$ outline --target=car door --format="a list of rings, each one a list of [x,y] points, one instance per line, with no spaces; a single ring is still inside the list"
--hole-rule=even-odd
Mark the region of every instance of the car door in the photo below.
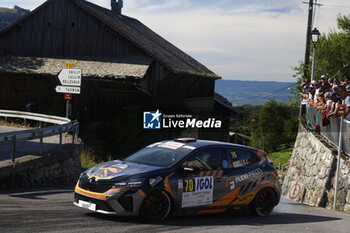
[[[225,188],[223,192],[227,194],[222,198],[222,205],[226,206],[235,205],[245,204],[254,197],[250,192],[256,187],[258,183],[262,173],[262,171],[259,167],[259,163],[260,158],[256,154],[249,150],[244,148],[238,147],[227,147],[224,152],[224,157],[223,164],[225,164],[223,176],[225,180]]]
[[[221,197],[221,193],[224,182],[222,175],[223,172],[222,167],[222,160],[223,152],[222,148],[211,148],[207,149],[203,149],[195,153],[191,156],[182,164],[183,172],[182,179],[179,180],[179,198],[181,199],[180,206],[183,210],[195,210],[206,209],[210,207]]]

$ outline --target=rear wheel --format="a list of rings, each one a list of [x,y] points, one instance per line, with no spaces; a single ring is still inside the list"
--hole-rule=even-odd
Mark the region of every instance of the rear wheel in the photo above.
[[[140,208],[140,215],[144,218],[150,220],[162,220],[166,218],[169,214],[171,209],[171,201],[167,193],[163,191],[154,191],[156,192],[152,192],[146,196]]]
[[[255,197],[252,203],[251,209],[253,213],[254,214],[258,216],[265,216],[269,215],[272,211],[275,205],[276,200],[276,196],[275,192],[271,189],[270,188],[266,188],[261,190],[260,190]]]

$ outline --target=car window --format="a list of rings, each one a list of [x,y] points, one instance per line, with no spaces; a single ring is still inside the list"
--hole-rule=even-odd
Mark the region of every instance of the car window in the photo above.
[[[259,162],[259,157],[254,153],[251,151],[243,149],[235,148],[227,148],[226,156],[227,158],[227,167],[225,168],[237,168],[246,166],[257,162],[258,160]],[[225,163],[224,161],[223,164]]]
[[[198,168],[203,171],[214,170],[223,168],[222,167],[222,150],[218,148],[215,148],[211,149],[205,149],[198,152],[193,155],[185,162],[183,166],[197,167]]]
[[[148,165],[164,167],[167,167],[173,164],[180,159],[186,154],[188,153],[188,150],[176,150],[164,148],[154,147],[146,147],[130,156],[125,159],[126,161],[131,162],[139,163]]]

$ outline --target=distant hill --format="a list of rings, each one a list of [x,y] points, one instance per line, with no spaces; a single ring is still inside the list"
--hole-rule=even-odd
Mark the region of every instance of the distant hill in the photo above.
[[[16,5],[13,9],[9,8],[0,7],[0,30],[4,29],[6,27],[17,20],[25,15],[31,11],[29,10],[27,10],[17,6]]]
[[[250,81],[228,80],[217,80],[215,87],[215,91],[226,98],[231,102],[233,106],[244,105],[246,104],[251,105],[262,105],[270,99],[274,99],[278,102],[282,102],[289,103],[288,97],[291,96],[289,88],[295,89],[297,83],[287,82],[274,82],[266,81],[268,82],[256,81]]]

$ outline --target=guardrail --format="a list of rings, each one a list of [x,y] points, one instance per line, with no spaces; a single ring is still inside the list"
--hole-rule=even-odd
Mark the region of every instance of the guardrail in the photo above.
[[[78,138],[79,126],[79,122],[72,122],[70,119],[62,117],[47,115],[35,113],[15,111],[9,110],[0,110],[0,117],[4,118],[7,123],[8,118],[12,118],[23,119],[25,124],[27,120],[39,121],[39,129],[34,129],[12,132],[4,133],[0,133],[0,145],[7,144],[12,144],[11,159],[13,163],[15,160],[16,146],[16,142],[22,141],[26,141],[36,139],[40,139],[39,150],[39,154],[42,154],[43,144],[43,138],[55,135],[60,135],[59,140],[59,147],[61,150],[62,142],[62,133],[67,132],[72,133],[72,144],[74,144],[76,138]],[[41,122],[55,124],[57,125],[41,128]]]
[[[313,130],[317,130],[323,136],[333,144],[338,147],[339,143],[339,133],[341,129],[342,131],[342,151],[349,155],[350,155],[350,122],[346,120],[343,120],[342,129],[340,127],[340,119],[331,116],[327,124],[323,124],[323,114],[317,111],[315,107],[304,105],[306,108],[306,118],[309,129]]]

